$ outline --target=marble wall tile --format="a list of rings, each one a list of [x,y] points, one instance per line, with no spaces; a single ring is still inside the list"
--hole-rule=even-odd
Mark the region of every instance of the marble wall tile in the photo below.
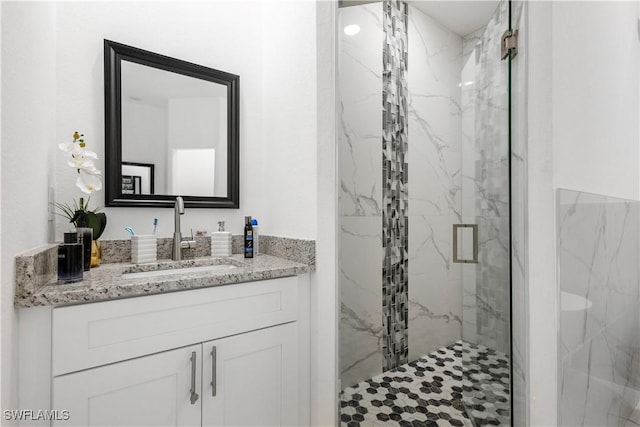
[[[340,48],[339,73],[340,126],[339,139],[339,175],[340,179],[339,206],[339,215],[368,216],[380,216],[382,199],[382,116],[381,112],[382,100],[382,2],[354,7],[340,8],[339,40]],[[360,32],[352,36],[346,35],[342,29],[346,26],[356,23],[360,26]]]
[[[340,167],[341,262],[352,270],[349,275],[367,276],[379,266],[383,269],[395,265],[400,278],[408,273],[408,296],[408,317],[392,314],[390,343],[406,350],[405,336],[408,326],[410,359],[460,339],[464,329],[466,338],[502,351],[508,348],[508,286],[508,209],[506,93],[505,64],[496,60],[495,38],[504,31],[504,3],[497,13],[490,30],[475,32],[464,39],[409,5],[408,36],[383,40],[383,4],[340,8],[340,28],[357,18],[363,38],[348,38],[340,32],[340,90],[342,126],[339,151]],[[340,280],[341,292],[351,294],[351,303],[343,304],[341,324],[341,367],[343,386],[365,379],[380,369],[378,333],[388,320],[366,320],[374,305],[353,302],[360,289],[343,274]],[[355,262],[351,251],[345,252],[343,243],[355,237],[347,234],[360,220],[377,218],[382,226],[384,184],[400,190],[396,203],[408,193],[408,199],[391,208],[398,219],[398,230],[408,230],[407,240],[376,260],[368,250],[368,259]],[[465,215],[480,224],[482,259],[495,264],[486,266],[452,264],[451,224],[464,222]],[[407,113],[402,113],[403,84],[390,86],[383,93],[383,58],[388,64],[401,58],[410,64],[406,73]],[[377,277],[383,307],[406,303],[405,287],[385,286]],[[408,113],[408,138],[392,140],[389,132],[381,131],[391,123],[393,132],[401,131]],[[379,112],[390,96],[394,106],[393,113],[385,107],[385,117]],[[408,240],[408,259],[398,263],[397,255],[405,253]],[[381,245],[388,232],[394,228],[389,225],[380,233]],[[463,60],[468,58],[467,76],[461,74]],[[480,75],[497,71],[497,80]],[[383,156],[394,166],[383,169]],[[404,54],[389,54],[389,48],[401,52],[409,44]],[[393,142],[379,150],[382,139]],[[477,54],[471,54],[472,47],[481,43]],[[372,37],[365,28],[379,32]],[[388,46],[385,57],[380,46]],[[372,239],[372,229],[365,233]]]
[[[463,288],[463,323],[471,329],[464,334],[469,339],[475,334],[474,342],[508,354],[510,347],[510,324],[509,231],[509,171],[508,96],[508,62],[499,61],[500,36],[508,27],[508,2],[502,2],[481,34],[474,34],[475,48],[462,69],[462,205],[463,223],[478,223],[479,245],[479,262],[475,267],[475,275],[465,269]]]
[[[460,216],[460,186],[461,132],[460,81],[462,38],[410,5],[409,14],[408,38],[410,57],[410,65],[407,76],[409,95],[408,103],[409,121],[409,149],[407,156],[409,164],[409,215],[449,215]]]
[[[340,322],[340,354],[339,363],[342,389],[382,372],[383,361],[382,348],[382,262],[383,258],[382,237],[382,130],[382,57],[383,25],[382,2],[357,6],[340,8],[339,13],[339,72],[340,126],[338,154],[339,162],[339,224],[341,317]],[[346,35],[341,29],[350,24],[359,24],[360,32],[353,36]]]
[[[559,189],[557,193],[558,273],[560,300],[560,380],[559,416],[561,425],[596,425],[607,426],[624,425],[640,399],[640,376],[638,367],[640,351],[640,335],[638,322],[640,282],[638,263],[640,256],[640,218],[638,202],[569,190]]]
[[[340,330],[340,368],[342,388],[350,386],[382,372],[382,274],[382,257],[383,259],[381,217],[340,217],[340,287],[341,307]]]
[[[509,158],[508,95],[508,62],[496,60],[500,57],[500,38],[508,26],[508,2],[503,0],[488,24],[479,42],[476,62],[474,83],[475,119],[475,168],[462,174],[473,178],[476,188],[476,216],[491,217],[497,216],[509,217],[509,189],[508,162]]]
[[[409,244],[409,359],[414,360],[437,349],[448,345],[460,339],[461,335],[461,287],[461,265],[452,263],[451,217],[446,216],[409,216],[409,226],[411,233]]]

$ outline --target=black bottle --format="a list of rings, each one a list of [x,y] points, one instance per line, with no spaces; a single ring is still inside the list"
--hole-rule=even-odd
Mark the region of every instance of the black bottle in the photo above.
[[[69,283],[83,280],[83,245],[78,242],[78,236],[77,232],[72,232],[68,233],[64,233],[64,243],[58,246],[58,278],[61,283]]]
[[[93,229],[88,227],[81,227],[77,229],[78,241],[83,247],[83,265],[84,271],[89,271],[91,266],[91,258]]]
[[[251,216],[245,216],[244,240],[244,258],[254,258],[253,236],[253,232],[252,221]]]

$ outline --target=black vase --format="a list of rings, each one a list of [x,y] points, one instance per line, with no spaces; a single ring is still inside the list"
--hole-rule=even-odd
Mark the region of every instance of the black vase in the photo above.
[[[64,243],[58,246],[58,278],[61,283],[68,283],[80,281],[83,279],[83,246],[78,241],[78,237],[77,233],[64,233]]]

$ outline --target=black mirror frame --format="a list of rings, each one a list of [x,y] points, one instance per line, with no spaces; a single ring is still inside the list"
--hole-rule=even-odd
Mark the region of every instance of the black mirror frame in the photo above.
[[[105,206],[112,207],[173,207],[176,196],[183,196],[185,207],[196,208],[239,208],[239,80],[239,76],[144,50],[104,39],[105,130]],[[226,86],[228,95],[227,103],[228,137],[227,160],[227,197],[190,196],[186,195],[144,195],[122,194],[122,148],[121,93],[121,60],[128,61],[212,82]]]

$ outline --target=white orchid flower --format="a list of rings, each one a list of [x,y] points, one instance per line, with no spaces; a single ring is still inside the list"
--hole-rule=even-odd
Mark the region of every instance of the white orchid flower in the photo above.
[[[87,167],[79,169],[81,170],[88,174],[93,175],[101,175],[101,171],[94,166],[92,165],[91,167]]]
[[[74,152],[80,150],[79,144],[76,140],[68,143],[62,143],[58,144],[59,149],[64,152]]]
[[[75,169],[88,169],[95,168],[95,166],[92,160],[83,158],[84,157],[76,156],[72,156],[70,160],[68,160],[67,164],[71,167]]]
[[[97,153],[94,152],[89,150],[83,150],[83,152],[82,154],[84,158],[97,159],[98,159],[98,157]]]
[[[100,191],[102,188],[102,183],[98,176],[90,174],[84,173],[81,171],[78,178],[76,182],[76,186],[83,192],[87,194],[90,194],[95,191]]]

